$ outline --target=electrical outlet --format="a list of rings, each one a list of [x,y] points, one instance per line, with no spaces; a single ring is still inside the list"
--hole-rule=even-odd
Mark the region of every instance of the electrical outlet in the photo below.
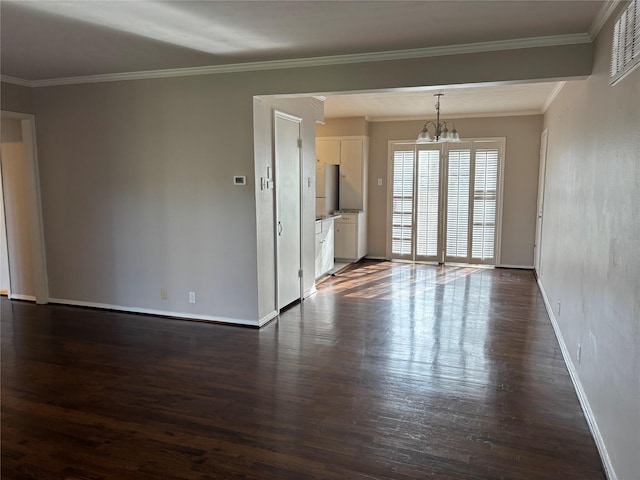
[[[561,309],[561,304],[560,300],[557,304],[557,313],[559,316]]]
[[[189,303],[196,303],[196,296],[195,292],[189,292]]]
[[[167,298],[167,289],[165,288],[161,288],[160,295],[161,299],[166,300]]]
[[[578,343],[577,348],[577,361],[579,365],[581,361],[581,345],[582,344]]]

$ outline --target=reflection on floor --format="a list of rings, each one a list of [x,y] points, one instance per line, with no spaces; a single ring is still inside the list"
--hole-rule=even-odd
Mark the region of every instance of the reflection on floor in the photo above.
[[[381,262],[360,262],[319,284],[318,293],[283,313],[280,318],[259,330],[61,306],[42,306],[2,299],[2,478],[181,479],[437,479],[604,480],[604,473],[531,271],[442,267]]]

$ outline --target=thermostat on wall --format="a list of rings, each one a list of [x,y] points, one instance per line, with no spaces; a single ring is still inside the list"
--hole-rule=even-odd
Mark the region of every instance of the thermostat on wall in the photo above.
[[[238,186],[242,186],[246,185],[246,176],[234,176],[233,179],[233,184]]]

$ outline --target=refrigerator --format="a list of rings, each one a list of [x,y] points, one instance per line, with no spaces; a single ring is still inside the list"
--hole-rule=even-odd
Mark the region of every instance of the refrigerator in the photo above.
[[[334,165],[316,162],[316,219],[330,215],[334,211],[338,209],[338,193],[339,171],[338,165]]]

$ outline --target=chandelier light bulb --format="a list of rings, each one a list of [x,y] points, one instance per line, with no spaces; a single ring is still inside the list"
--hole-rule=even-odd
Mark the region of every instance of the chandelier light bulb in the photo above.
[[[436,112],[436,121],[427,121],[418,135],[416,143],[443,142],[461,142],[459,134],[453,122],[441,121],[440,118],[440,97],[445,95],[441,93],[433,95],[437,98],[435,106]],[[434,126],[434,135],[432,137],[428,130],[429,125]],[[450,132],[446,124],[452,125],[452,129]]]

